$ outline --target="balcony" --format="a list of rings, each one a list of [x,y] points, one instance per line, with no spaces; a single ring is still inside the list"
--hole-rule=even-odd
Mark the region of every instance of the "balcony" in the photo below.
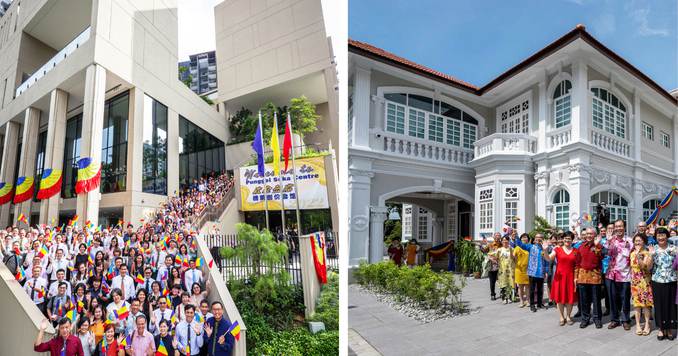
[[[591,144],[596,147],[604,151],[626,158],[631,158],[631,145],[629,141],[620,138],[614,135],[603,131],[598,129],[593,129],[591,132]]]
[[[439,163],[460,166],[466,166],[473,159],[474,155],[473,150],[456,146],[390,133],[390,132],[379,131],[375,133],[379,140],[378,150],[389,155],[399,156],[398,157],[428,161],[434,163]]]
[[[500,133],[496,133],[480,139],[474,143],[474,154],[476,159],[492,155],[531,155],[536,153],[536,138],[524,134]]]
[[[17,87],[15,93],[15,97],[18,97],[55,67],[62,61],[77,50],[81,46],[90,39],[91,27],[88,27],[82,32],[42,66],[35,71],[30,77]]]
[[[571,124],[563,127],[547,132],[546,136],[547,148],[548,150],[552,150],[557,149],[571,142],[572,140],[572,135]]]

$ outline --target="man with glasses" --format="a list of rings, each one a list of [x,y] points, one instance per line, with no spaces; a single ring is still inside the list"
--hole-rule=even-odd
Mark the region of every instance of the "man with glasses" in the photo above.
[[[630,238],[625,235],[625,224],[623,220],[619,219],[614,222],[614,235],[609,238],[605,246],[608,250],[610,258],[606,278],[606,282],[610,288],[609,292],[611,309],[611,321],[607,329],[614,329],[622,324],[625,330],[630,330],[630,284],[631,279],[630,270],[630,253],[633,248],[633,244]]]

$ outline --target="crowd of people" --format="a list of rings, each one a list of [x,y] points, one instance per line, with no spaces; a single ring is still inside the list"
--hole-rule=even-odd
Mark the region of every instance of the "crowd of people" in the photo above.
[[[61,227],[42,225],[26,228],[8,227],[0,232],[1,249],[3,261],[44,316],[34,347],[35,352],[49,352],[53,355],[230,355],[239,334],[239,326],[226,319],[222,302],[209,300],[210,282],[206,273],[212,262],[198,256],[196,236],[190,225],[191,217],[218,199],[232,186],[232,179],[224,175],[198,181],[160,207],[152,218],[140,219],[139,223],[119,221],[115,226],[95,228],[88,221],[81,225],[77,215]],[[57,336],[47,342],[43,340],[44,331],[50,323],[57,329]]]
[[[639,223],[635,232],[629,237],[624,220],[618,220],[606,226],[590,227],[582,230],[581,237],[570,231],[559,231],[547,234],[538,233],[532,237],[525,233],[520,235],[508,228],[508,234],[495,233],[491,242],[483,238],[480,249],[487,254],[491,300],[497,300],[496,286],[498,282],[499,296],[504,304],[518,302],[521,308],[529,307],[532,312],[555,305],[558,311],[560,326],[575,324],[574,318],[580,316],[580,327],[585,328],[592,324],[601,329],[603,316],[611,315],[607,329],[621,327],[629,331],[632,326],[631,309],[635,313],[635,334],[646,337],[653,330],[652,319],[657,330],[657,340],[675,340],[678,321],[677,304],[678,239],[673,228]],[[548,286],[548,304],[544,303],[544,283]],[[573,317],[572,313],[575,304],[579,310]]]

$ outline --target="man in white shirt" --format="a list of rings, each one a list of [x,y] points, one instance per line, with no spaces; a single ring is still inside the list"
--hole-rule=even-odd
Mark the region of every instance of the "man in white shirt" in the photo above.
[[[126,335],[130,335],[136,328],[136,319],[138,315],[143,315],[143,313],[140,309],[140,302],[137,298],[133,298],[130,304],[130,312],[128,316],[124,321],[124,326]],[[152,328],[155,326],[152,324],[147,325],[147,331],[149,327]]]
[[[144,268],[144,282],[142,283],[138,283],[137,288],[136,287],[137,292],[140,290],[146,290],[146,292],[150,294],[151,290],[152,282],[153,284],[154,280],[152,277],[152,267],[148,266]]]
[[[120,274],[112,279],[111,288],[119,288],[122,292],[122,299],[128,301],[135,297],[136,293],[134,284],[134,280],[127,274],[128,272],[126,264],[121,264],[119,269]]]
[[[185,284],[186,290],[192,293],[192,287],[194,283],[202,284],[203,278],[202,271],[197,269],[195,265],[195,260],[192,259],[190,262],[190,269],[186,270],[184,276],[185,280]]]
[[[161,298],[157,300],[158,309],[153,310],[151,321],[154,326],[152,328],[154,335],[159,335],[159,323],[163,320],[171,321],[173,310],[167,307],[167,302],[166,298]]]
[[[198,355],[203,344],[202,325],[194,320],[194,306],[188,305],[185,310],[186,316],[185,320],[178,323],[175,329],[176,338],[178,345],[177,350],[183,355]]]
[[[164,260],[164,264],[158,268],[156,278],[156,280],[160,282],[164,289],[164,287],[166,287],[167,280],[169,277],[169,272],[170,272],[173,265],[174,260],[173,256],[169,255],[167,255]]]
[[[47,288],[47,280],[41,277],[41,268],[39,265],[35,265],[32,270],[32,277],[26,281],[23,287],[28,295],[39,309],[44,313],[45,311],[45,300]]]
[[[57,271],[62,270],[66,271],[70,262],[64,258],[64,251],[61,249],[57,249],[55,259],[51,260],[49,266],[47,267],[47,271],[50,276],[50,282],[56,281],[57,277]]]
[[[66,283],[67,287],[66,292],[66,296],[70,298],[72,294],[71,293],[71,286],[70,282],[66,280],[65,275],[65,270],[57,270],[56,275],[56,280],[50,284],[50,286],[48,296],[50,298],[58,294],[58,287],[61,282],[62,282]]]

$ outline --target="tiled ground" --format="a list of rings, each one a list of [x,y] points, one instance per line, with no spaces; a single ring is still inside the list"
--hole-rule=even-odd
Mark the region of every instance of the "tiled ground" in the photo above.
[[[657,341],[655,329],[649,336],[636,336],[634,327],[628,332],[619,327],[613,330],[607,330],[608,316],[603,319],[604,327],[598,330],[592,325],[585,329],[580,329],[578,322],[571,326],[558,326],[558,312],[553,308],[532,313],[528,308],[519,308],[517,304],[504,305],[498,301],[490,301],[488,279],[479,280],[469,279],[462,298],[471,302],[471,308],[480,308],[478,313],[426,324],[422,324],[401,314],[351,285],[349,289],[349,354],[364,355],[374,355],[372,348],[384,355],[542,355],[644,355],[678,356],[678,339]]]

